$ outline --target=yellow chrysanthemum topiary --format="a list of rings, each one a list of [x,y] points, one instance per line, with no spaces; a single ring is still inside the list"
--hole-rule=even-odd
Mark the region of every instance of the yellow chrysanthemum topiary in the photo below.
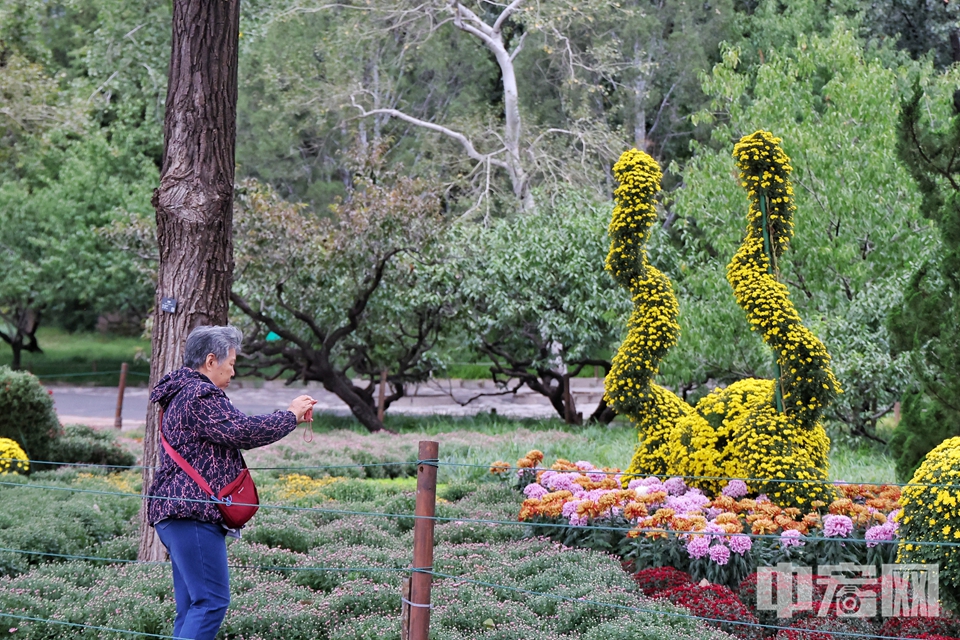
[[[17,442],[8,438],[0,438],[0,475],[5,475],[9,473],[27,473],[29,470],[29,458]]]
[[[649,156],[633,150],[624,154],[614,169],[621,186],[614,192],[617,202],[610,228],[612,243],[606,267],[633,296],[635,308],[627,336],[616,355],[606,383],[607,401],[620,413],[629,417],[637,426],[640,440],[627,475],[685,475],[690,485],[717,492],[729,478],[762,479],[749,482],[752,492],[765,493],[784,506],[808,506],[812,500],[831,501],[833,491],[827,481],[829,440],[819,421],[824,409],[840,388],[830,368],[827,349],[801,322],[784,285],[777,281],[777,261],[788,248],[793,229],[793,192],[788,178],[791,168],[778,139],[763,131],[745,137],[734,147],[741,180],[751,199],[746,237],[727,269],[728,279],[753,331],[759,329],[765,342],[773,349],[782,373],[777,380],[743,380],[709,394],[693,408],[652,381],[667,350],[676,344],[679,328],[676,322],[678,306],[668,278],[648,264],[644,247],[655,216],[653,197],[659,187],[659,169]]]
[[[948,546],[952,544],[960,544],[960,437],[954,437],[944,441],[933,450],[927,454],[908,485],[904,487],[900,499],[901,511],[897,517],[899,524],[898,536],[901,541],[898,548],[897,563],[939,564],[939,582],[941,590],[945,589],[956,598],[960,598],[960,546]],[[916,542],[935,544],[912,544]]]
[[[633,299],[634,309],[629,320],[627,336],[613,358],[610,372],[605,380],[605,398],[617,413],[629,417],[640,431],[640,443],[635,452],[630,469],[641,469],[650,474],[666,474],[666,439],[673,424],[679,417],[692,413],[692,408],[672,393],[652,383],[662,359],[676,343],[680,332],[677,318],[679,307],[669,279],[649,263],[645,248],[652,226],[657,220],[655,197],[660,190],[661,170],[655,160],[644,152],[633,149],[623,153],[613,169],[619,184],[614,194],[616,204],[608,230],[611,244],[605,267],[618,283],[629,291]]]

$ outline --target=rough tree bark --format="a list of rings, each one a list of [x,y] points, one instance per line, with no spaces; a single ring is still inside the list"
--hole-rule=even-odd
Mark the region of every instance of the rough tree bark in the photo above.
[[[190,330],[199,325],[226,324],[233,268],[232,207],[234,181],[239,20],[239,0],[174,0],[172,47],[164,127],[164,156],[159,189],[154,191],[153,202],[156,211],[159,264],[152,339],[151,388],[162,375],[182,365],[184,341]],[[143,492],[149,491],[157,461],[157,412],[153,404],[148,408],[143,461]],[[139,560],[149,561],[165,559],[165,549],[146,520],[145,503],[141,513]],[[175,310],[163,301],[175,299]]]

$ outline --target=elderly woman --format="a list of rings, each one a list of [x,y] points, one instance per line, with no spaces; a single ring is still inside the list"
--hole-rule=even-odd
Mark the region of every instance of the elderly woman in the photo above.
[[[270,444],[294,431],[316,401],[305,395],[294,399],[287,410],[261,416],[248,417],[235,408],[224,393],[234,375],[234,366],[243,335],[237,328],[226,326],[202,326],[193,330],[187,338],[183,367],[164,376],[155,386],[150,398],[164,410],[162,432],[170,446],[217,492],[234,480],[245,466],[240,451]],[[220,511],[194,480],[161,448],[160,462],[148,495],[159,499],[149,499],[148,517],[169,552],[172,563],[176,609],[173,636],[197,640],[214,640],[226,613],[230,595],[225,536],[238,534],[226,528]]]

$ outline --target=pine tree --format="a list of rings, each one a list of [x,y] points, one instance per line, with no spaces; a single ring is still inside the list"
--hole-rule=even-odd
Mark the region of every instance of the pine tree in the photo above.
[[[890,442],[896,461],[898,474],[903,480],[909,479],[926,454],[946,438],[960,435],[960,370],[956,367],[960,356],[960,88],[953,95],[953,115],[947,127],[938,127],[922,118],[923,91],[917,86],[911,99],[903,105],[900,123],[898,153],[921,190],[923,214],[937,225],[942,241],[941,250],[935,260],[922,265],[910,280],[905,290],[902,305],[894,310],[889,319],[894,353],[909,353],[918,386],[904,398],[905,412]]]

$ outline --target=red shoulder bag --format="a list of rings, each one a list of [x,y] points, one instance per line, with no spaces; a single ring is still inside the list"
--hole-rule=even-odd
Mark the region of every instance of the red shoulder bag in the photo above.
[[[181,456],[174,450],[164,437],[162,429],[164,412],[161,407],[159,417],[159,428],[162,444],[166,452],[200,487],[216,504],[223,517],[225,525],[232,529],[240,528],[250,520],[259,508],[259,497],[252,477],[245,465],[236,478],[215,495],[210,486],[196,470]]]

